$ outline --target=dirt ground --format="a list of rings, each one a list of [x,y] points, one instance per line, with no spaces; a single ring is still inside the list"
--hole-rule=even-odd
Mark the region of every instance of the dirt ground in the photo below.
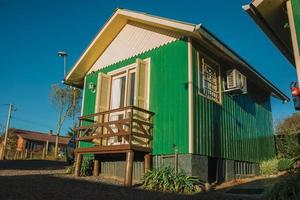
[[[72,176],[65,173],[66,164],[62,162],[50,161],[0,161],[0,200],[56,200],[54,199],[61,200],[67,199],[78,200],[97,200],[103,199],[107,200],[122,199],[143,200],[180,199],[221,200],[243,200],[258,199],[250,195],[246,195],[242,196],[229,194],[222,190],[208,192],[204,192],[193,195],[180,195],[176,194],[146,191],[136,187],[128,188],[124,187],[116,182],[107,181],[100,178],[86,177],[75,178]]]

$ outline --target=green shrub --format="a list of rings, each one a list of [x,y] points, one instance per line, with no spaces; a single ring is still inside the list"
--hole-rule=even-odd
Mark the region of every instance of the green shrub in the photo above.
[[[289,170],[293,167],[294,161],[290,159],[280,159],[278,162],[278,171],[285,171]]]
[[[276,183],[274,184],[272,188],[270,188],[265,194],[265,198],[263,199],[274,200],[299,200],[300,198],[300,181],[298,176],[298,178],[292,177],[288,177],[290,178],[285,178],[280,180]]]
[[[74,174],[75,170],[75,163],[72,165],[67,167],[66,169],[66,173],[69,174]]]
[[[85,158],[85,156],[82,161],[82,163],[80,171],[80,176],[87,176],[92,175],[93,161],[93,159],[88,157]]]
[[[194,177],[190,176],[188,176],[182,171],[176,175],[173,169],[169,167],[166,168],[160,169],[154,169],[150,171],[146,172],[146,173],[142,179],[143,183],[143,188],[156,191],[170,192],[185,193],[189,193],[200,192],[201,190],[200,183],[198,179]]]
[[[272,159],[274,160],[263,161],[260,165],[260,173],[263,175],[273,175],[278,173],[278,160],[276,159]]]

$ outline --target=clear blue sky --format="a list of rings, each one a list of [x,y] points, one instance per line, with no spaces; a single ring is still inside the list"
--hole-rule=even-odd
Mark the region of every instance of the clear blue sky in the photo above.
[[[201,23],[239,54],[268,79],[272,81],[277,87],[290,96],[289,84],[292,80],[296,80],[295,70],[243,10],[240,7],[251,0],[237,0],[231,1],[217,0],[213,1],[173,0],[112,0],[108,1],[90,0],[0,0],[0,123],[5,125],[7,108],[1,104],[12,102],[18,110],[13,113],[12,127],[41,131],[56,130],[57,114],[49,102],[50,85],[61,81],[63,77],[63,60],[55,54],[60,50],[65,50],[68,54],[67,66],[69,70],[108,18],[112,15],[115,8],[119,7],[141,11],[160,16],[193,23]],[[294,113],[292,103],[283,105],[279,100],[272,99],[273,118],[278,119]],[[63,132],[67,131],[71,123],[68,121],[63,128]]]

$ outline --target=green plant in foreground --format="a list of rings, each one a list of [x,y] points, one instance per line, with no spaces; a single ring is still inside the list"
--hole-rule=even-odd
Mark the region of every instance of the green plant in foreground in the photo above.
[[[281,171],[285,171],[289,170],[293,167],[294,161],[291,159],[280,159],[278,162],[278,170]]]
[[[75,163],[72,165],[67,167],[66,169],[66,173],[69,174],[74,174],[75,168]]]
[[[150,190],[167,192],[188,193],[199,192],[201,191],[200,184],[199,180],[197,178],[190,176],[188,176],[182,171],[176,175],[173,169],[169,167],[166,168],[160,169],[154,169],[150,171],[146,172],[146,173],[142,179],[143,183],[143,188]]]
[[[88,176],[92,174],[93,160],[90,158],[83,158],[80,171],[80,176]]]
[[[265,199],[272,200],[299,200],[300,198],[300,180],[298,176],[298,178],[292,177],[288,177],[290,178],[285,178],[280,180],[276,183],[273,186],[273,187],[268,190],[265,194]]]
[[[264,161],[261,163],[260,164],[260,173],[263,175],[273,175],[278,173],[278,161],[277,159],[273,159],[273,160]]]

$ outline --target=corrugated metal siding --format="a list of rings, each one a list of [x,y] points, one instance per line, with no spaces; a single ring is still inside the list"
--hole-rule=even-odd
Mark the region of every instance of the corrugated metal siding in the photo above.
[[[83,111],[82,115],[84,115],[93,114],[95,110],[95,107],[96,93],[93,93],[88,87],[89,83],[93,83],[97,85],[98,74],[89,74],[91,75],[87,76],[85,81],[84,88],[85,86],[84,93],[85,91],[84,96],[83,107]],[[92,146],[92,143],[88,142],[81,142],[79,143],[80,147],[87,147]],[[88,123],[84,121],[82,125],[88,125]]]
[[[298,0],[292,0],[292,6],[294,17],[295,26],[297,34],[298,40],[298,44],[299,50],[300,52],[300,1]]]
[[[101,175],[106,176],[114,177],[120,179],[124,179],[125,177],[125,161],[103,161],[105,162],[100,162],[101,164]],[[144,162],[142,161],[134,161],[133,166],[133,180],[136,181],[140,181],[144,174]]]
[[[198,95],[197,89],[198,85],[197,74],[197,66],[196,49],[193,50],[194,76],[193,78],[195,87],[194,86],[195,126],[195,153],[199,154],[243,161],[255,162],[274,157],[275,153],[273,133],[271,107],[269,95],[261,91],[248,81],[248,87],[249,93],[245,95],[230,96],[224,92],[222,95],[222,103],[221,105],[202,96]],[[221,64],[221,72],[223,77],[226,77],[225,72],[224,65]],[[262,95],[260,96],[254,94],[256,93]]]
[[[143,53],[147,51],[163,45],[174,41],[180,38],[181,36],[180,34],[162,29],[148,26],[148,25],[131,22],[129,22],[121,31],[95,63],[89,71],[90,72],[97,70],[117,62],[137,55]]]
[[[187,78],[187,42],[182,40],[178,40],[173,42],[131,58],[122,61],[100,70],[102,72],[106,73],[119,68],[135,63],[136,58],[144,59],[147,58],[151,58],[150,99],[150,110],[155,112],[154,121],[154,128],[153,132],[154,136],[153,147],[153,154],[169,154],[174,153],[173,144],[178,145],[179,153],[188,153],[188,91],[186,85],[188,81]],[[95,94],[91,94],[87,92],[85,97],[84,114],[88,114],[94,110],[95,102]],[[87,82],[93,80],[96,84],[96,79],[95,77],[99,71],[88,75],[87,76]]]

